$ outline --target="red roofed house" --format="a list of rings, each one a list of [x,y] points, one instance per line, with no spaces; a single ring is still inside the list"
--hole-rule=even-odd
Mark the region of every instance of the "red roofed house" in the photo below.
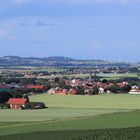
[[[23,98],[10,98],[7,103],[8,104],[9,104],[11,109],[21,109],[21,106],[26,104],[28,102],[27,99]]]

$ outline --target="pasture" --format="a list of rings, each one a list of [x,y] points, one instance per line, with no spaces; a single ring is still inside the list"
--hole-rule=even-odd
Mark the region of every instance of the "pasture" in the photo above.
[[[28,138],[32,139],[51,140],[52,138],[56,139],[56,138],[72,140],[75,138],[75,140],[82,136],[83,138],[87,137],[87,140],[91,137],[95,136],[99,137],[99,134],[108,135],[112,130],[112,136],[123,132],[124,131],[128,132],[128,134],[125,138],[129,135],[130,137],[131,132],[136,133],[136,131],[139,131],[140,123],[140,95],[126,95],[122,94],[118,95],[108,95],[86,96],[77,96],[65,95],[67,96],[59,95],[50,95],[44,94],[42,95],[35,95],[30,97],[30,101],[41,101],[45,103],[50,108],[41,110],[1,110],[0,117],[0,139],[6,140],[11,138],[15,140],[23,139],[19,137],[24,134],[23,140]]]

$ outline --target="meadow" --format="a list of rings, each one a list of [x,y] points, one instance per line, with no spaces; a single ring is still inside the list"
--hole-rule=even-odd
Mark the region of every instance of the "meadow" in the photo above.
[[[108,139],[112,140],[116,138],[121,139],[126,139],[128,140],[132,138],[132,135],[135,135],[135,139],[139,139],[140,135],[136,134],[140,131],[140,95],[126,95],[122,94],[116,95],[115,94],[111,95],[82,96],[77,96],[65,95],[67,96],[59,95],[51,95],[43,94],[39,95],[30,96],[30,101],[41,101],[45,103],[49,108],[41,110],[1,110],[0,117],[0,139],[5,140],[12,139],[16,140],[23,139],[29,139],[34,140],[38,139],[45,140],[59,139],[63,140],[82,140],[101,139],[108,140]]]

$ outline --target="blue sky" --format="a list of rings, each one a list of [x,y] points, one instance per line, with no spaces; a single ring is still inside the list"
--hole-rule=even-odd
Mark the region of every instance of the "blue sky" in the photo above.
[[[14,55],[27,57],[30,56],[42,57],[53,56],[65,56],[74,58],[79,59],[101,59],[115,61],[124,61],[129,62],[140,61],[139,53],[140,49],[140,0],[0,0],[0,56],[9,55]]]

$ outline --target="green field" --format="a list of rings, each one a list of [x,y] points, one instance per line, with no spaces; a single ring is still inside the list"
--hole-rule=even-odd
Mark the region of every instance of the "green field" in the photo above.
[[[113,80],[122,78],[127,77],[138,77],[137,73],[132,73],[124,74],[126,73],[122,74],[114,74],[110,73],[112,74],[98,74],[96,75],[103,78],[101,79]],[[72,78],[70,77],[81,78],[85,78],[89,77],[89,74],[72,74],[70,75],[61,75],[47,76],[39,76],[38,78],[48,79],[51,78],[60,77],[60,78],[64,76],[67,77]]]
[[[5,140],[12,139],[17,140],[21,139],[22,140],[30,138],[32,140],[40,139],[43,140],[59,139],[74,140],[85,139],[89,140],[94,138],[97,139],[102,139],[106,137],[107,140],[110,139],[110,140],[115,139],[115,136],[118,135],[120,136],[126,132],[127,136],[123,136],[120,138],[127,139],[131,138],[132,134],[137,136],[139,140],[140,135],[136,135],[140,130],[140,96],[136,95],[108,95],[86,96],[73,96],[69,95],[65,96],[61,95],[50,95],[45,94],[32,96],[30,98],[31,101],[41,101],[45,103],[50,108],[41,110],[1,110],[0,115],[0,139]],[[22,134],[25,136],[21,138]]]

